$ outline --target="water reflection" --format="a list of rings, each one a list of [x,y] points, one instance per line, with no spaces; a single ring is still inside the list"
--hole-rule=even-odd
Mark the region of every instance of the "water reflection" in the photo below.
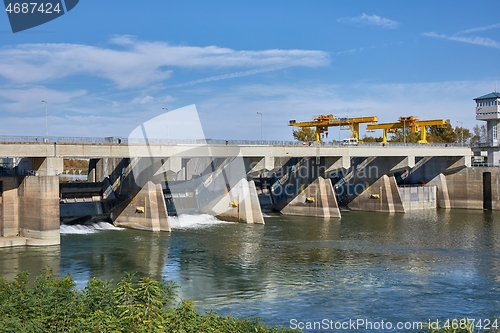
[[[150,276],[156,279],[161,279],[168,254],[168,248],[164,241],[168,234],[162,234],[143,232],[132,230],[104,230],[96,233],[82,234],[68,234],[62,235],[61,248],[61,273],[70,273],[80,287],[93,277],[117,281],[129,273],[136,273],[142,276]]]
[[[129,230],[102,230],[86,234],[62,234],[61,247],[0,249],[0,267],[2,275],[12,276],[18,268],[37,271],[47,264],[58,267],[60,274],[70,273],[82,287],[91,276],[116,281],[127,272],[174,280],[180,287],[180,298],[194,300],[201,308],[216,308],[220,313],[241,316],[259,316],[269,324],[288,325],[292,318],[309,321],[327,319],[338,321],[361,318],[397,321],[417,321],[438,318],[453,318],[468,315],[478,318],[493,318],[500,314],[500,266],[500,229],[498,212],[455,210],[439,210],[397,214],[344,212],[342,219],[330,219],[276,216],[266,218],[266,225],[251,225],[219,222],[208,217],[196,216],[178,220],[172,233],[154,233]]]
[[[36,247],[36,249],[25,247],[0,248],[0,275],[11,281],[20,271],[26,271],[30,272],[30,280],[33,281],[36,274],[38,274],[42,269],[47,268],[51,269],[55,274],[59,274],[60,270],[60,246],[50,246],[46,247]]]
[[[439,318],[468,314],[483,315],[498,313],[498,248],[499,228],[494,222],[495,213],[489,217],[478,211],[443,211],[406,214],[346,213],[341,220],[328,220],[311,218],[277,217],[267,219],[265,227],[235,226],[212,229],[202,234],[173,235],[172,240],[194,244],[196,251],[186,249],[181,255],[186,261],[181,263],[177,276],[184,287],[182,297],[194,299],[204,307],[216,307],[227,313],[263,316],[274,323],[286,324],[290,318],[318,319],[329,318],[343,319],[364,317],[400,320],[420,320],[424,317]]]

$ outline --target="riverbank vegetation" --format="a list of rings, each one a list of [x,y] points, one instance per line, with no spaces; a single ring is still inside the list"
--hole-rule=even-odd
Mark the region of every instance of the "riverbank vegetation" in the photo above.
[[[200,332],[243,333],[298,332],[293,330],[267,327],[257,319],[238,319],[228,316],[221,316],[212,311],[201,314],[190,300],[175,304],[175,284],[159,281],[147,277],[139,278],[133,275],[128,275],[114,285],[98,279],[91,279],[83,290],[76,289],[76,284],[70,276],[59,278],[49,270],[44,270],[30,284],[28,272],[20,272],[13,281],[8,281],[4,278],[0,278],[0,326],[3,332],[23,333],[40,332],[120,332],[124,333],[161,332],[174,332],[181,333]]]

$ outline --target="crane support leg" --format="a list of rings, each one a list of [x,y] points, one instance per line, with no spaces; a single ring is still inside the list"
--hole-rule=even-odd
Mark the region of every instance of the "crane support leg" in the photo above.
[[[421,130],[421,140],[418,141],[418,143],[425,144],[423,143],[428,143],[426,139],[426,128],[425,126],[421,126],[420,128]]]
[[[383,129],[383,138],[382,143],[386,144],[387,142],[387,130],[385,129]]]
[[[352,125],[352,129],[353,137],[357,139],[358,141],[359,139],[359,123],[355,123]]]

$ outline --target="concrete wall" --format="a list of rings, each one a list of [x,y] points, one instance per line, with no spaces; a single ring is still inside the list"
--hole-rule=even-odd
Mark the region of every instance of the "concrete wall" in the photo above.
[[[0,181],[2,184],[2,191],[0,194],[0,236],[5,237],[19,236],[19,217],[18,213],[19,209],[18,204],[18,177],[0,177]]]
[[[36,176],[0,177],[2,184],[2,190],[0,203],[0,236],[0,246],[41,245],[60,245],[60,222],[59,199],[59,179],[57,175],[62,169],[62,158],[50,158],[33,158],[30,163]]]
[[[120,178],[124,170],[130,162],[130,159],[126,158],[103,158],[99,159],[91,159],[89,163],[88,177],[88,181],[93,182],[98,182],[102,181],[106,178],[109,178],[111,184],[113,184],[116,180]]]
[[[439,156],[430,157],[424,158],[425,163],[421,163],[417,162],[415,167],[410,170],[409,175],[404,181],[408,184],[415,184],[424,185],[428,183],[440,174],[447,171],[452,172],[465,168],[466,158],[462,157]],[[470,156],[467,160],[470,161]]]
[[[470,167],[454,172],[450,172],[442,174],[431,181],[428,185],[437,185],[438,189],[438,205],[442,208],[482,209],[500,210],[500,168],[496,167]],[[484,196],[485,185],[491,189],[491,201],[485,203]],[[483,178],[485,173],[491,173],[491,181],[489,185],[483,183]]]
[[[411,187],[399,187],[399,190],[404,208],[406,212],[414,210],[433,209],[437,209],[437,186],[413,186]]]
[[[27,245],[53,245],[60,244],[59,180],[57,176],[29,176],[24,178],[18,189],[19,199],[19,228],[21,236],[28,238]]]

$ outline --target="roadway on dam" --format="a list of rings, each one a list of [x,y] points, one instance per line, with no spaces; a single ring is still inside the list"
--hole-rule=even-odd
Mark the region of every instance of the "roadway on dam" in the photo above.
[[[230,156],[253,157],[342,157],[395,156],[420,157],[425,156],[466,157],[466,164],[470,161],[471,151],[470,147],[432,144],[393,144],[387,145],[362,143],[358,145],[320,144],[303,145],[297,142],[275,141],[276,142],[234,141],[211,142],[207,144],[199,143],[168,143],[152,140],[148,144],[144,142],[140,143],[111,142],[91,140],[84,142],[84,138],[77,138],[55,139],[48,142],[38,142],[29,137],[23,137],[24,141],[4,140],[0,139],[0,157],[51,157],[74,158],[117,158],[140,157],[167,157],[171,156],[188,157],[221,157]]]

